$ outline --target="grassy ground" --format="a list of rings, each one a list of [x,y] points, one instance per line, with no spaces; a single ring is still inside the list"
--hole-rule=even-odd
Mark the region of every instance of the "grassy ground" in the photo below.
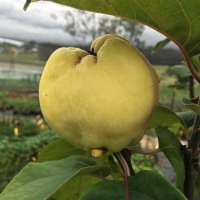
[[[16,80],[10,79],[12,80],[6,79],[8,80],[1,80],[0,78],[0,92],[4,92],[19,93],[37,93],[38,91],[39,86],[39,82],[37,81],[21,80]]]
[[[160,101],[161,105],[165,106],[169,108],[173,108],[173,110],[178,111],[180,111],[186,109],[183,105],[182,106],[181,99],[184,97],[189,98],[189,94],[188,87],[182,89],[178,89],[175,87],[170,87],[175,84],[176,84],[177,79],[175,75],[168,75],[166,72],[169,66],[154,66],[160,80],[159,103]],[[196,82],[194,87],[196,96],[199,94],[199,87],[197,83]],[[172,106],[172,100],[174,91],[175,91],[174,98],[174,103]]]
[[[30,64],[39,65],[43,65],[44,67],[45,61],[40,59],[37,54],[20,54],[14,58],[14,61],[17,63],[23,63]],[[11,58],[12,59],[10,54],[2,53],[0,53],[0,61],[9,62],[11,62]]]

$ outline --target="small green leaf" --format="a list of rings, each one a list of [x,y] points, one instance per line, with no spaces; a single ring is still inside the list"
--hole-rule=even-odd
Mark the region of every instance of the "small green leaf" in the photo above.
[[[187,112],[176,112],[176,115],[179,116],[184,123],[183,126],[185,124],[188,129],[189,127],[193,126],[195,117],[196,115],[193,111],[189,111]]]
[[[92,175],[102,177],[108,176],[111,172],[110,166],[106,165],[98,165],[93,161],[83,156],[72,156],[61,160],[51,161],[39,163],[30,163],[26,166],[23,169],[18,175],[17,174],[0,195],[0,200],[11,200],[15,199],[26,200],[43,200],[49,197],[54,193],[65,183],[75,177],[85,175]]]
[[[188,84],[184,83],[180,83],[178,84],[169,85],[166,87],[179,89],[184,89],[188,88]]]
[[[171,126],[177,123],[181,123],[180,119],[179,118],[174,112],[167,108],[163,107],[157,106],[156,110],[155,110],[151,119],[149,127],[154,128],[158,126],[162,126],[165,127]]]
[[[146,171],[140,171],[133,177],[129,177],[129,190],[130,200],[160,200],[169,199],[186,200],[186,197],[174,186],[162,176],[154,172]],[[106,182],[101,182],[94,185],[87,190],[79,199],[80,200],[113,200],[118,199],[125,200],[126,198],[126,186],[124,181],[104,181]]]
[[[86,155],[86,151],[84,151],[75,147],[63,139],[59,139],[59,140],[53,142],[44,147],[44,148],[39,154],[39,156],[37,162],[43,162],[47,161],[58,160],[69,157],[69,156],[76,155]]]
[[[59,140],[53,142],[47,145],[39,154],[39,156],[37,162],[43,162],[47,161],[58,160],[66,158],[73,155],[82,155],[87,157],[90,159],[94,160],[98,165],[105,164],[105,163],[107,160],[107,155],[106,153],[102,155],[103,156],[97,158],[91,155],[91,152],[87,152],[76,147],[69,143],[63,139],[59,139]]]
[[[183,65],[177,65],[172,68],[172,69],[174,72],[175,73],[181,78],[185,78],[191,76],[191,73],[188,68]]]
[[[184,162],[182,157],[181,148],[181,144],[180,142],[174,134],[166,128],[160,126],[156,128],[156,133],[158,137],[159,144],[159,148],[170,147],[172,148],[166,148],[162,150],[170,162],[176,174],[177,178],[177,186],[182,192],[183,190],[183,186],[185,177],[185,173]]]
[[[160,50],[170,42],[171,41],[167,38],[157,43],[154,47],[152,51],[152,54]]]
[[[199,56],[198,55],[196,56],[191,57],[191,61],[194,68],[197,73],[200,73],[200,65]]]
[[[193,103],[188,99],[184,97],[182,99],[182,103],[190,109],[199,115],[200,115],[200,105],[195,104]]]
[[[123,171],[121,171],[121,167],[117,165],[119,164],[114,160],[113,156],[109,155],[108,157],[108,161],[109,165],[110,166],[112,170],[111,177],[115,180],[124,180],[124,178]]]

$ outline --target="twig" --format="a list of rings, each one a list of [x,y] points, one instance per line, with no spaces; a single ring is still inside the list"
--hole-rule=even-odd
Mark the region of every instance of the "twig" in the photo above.
[[[136,153],[146,155],[155,155],[155,154],[160,152],[164,149],[171,148],[176,148],[174,147],[170,145],[171,146],[168,146],[161,148],[150,151],[146,151],[138,149],[134,149],[130,150],[131,155],[132,154]]]
[[[125,175],[130,176],[130,170],[128,165],[126,161],[121,153],[122,152],[117,152],[119,153],[114,153],[114,155],[115,155],[123,170]]]
[[[135,174],[135,173],[132,167],[131,162],[131,155],[128,150],[129,149],[123,149],[123,150],[117,153],[114,153],[114,154],[122,168],[124,172],[124,176],[126,184],[126,200],[130,200],[129,191],[129,186],[128,177],[130,176],[134,176]]]
[[[124,170],[126,186],[126,200],[130,200],[129,192],[129,188],[128,177],[130,176],[130,172],[129,167],[124,158],[122,154],[120,153],[122,152],[117,152],[119,153],[114,153],[114,154],[122,167],[123,171]]]
[[[189,76],[189,87],[190,99],[195,97],[194,90],[194,80],[193,76]]]
[[[129,150],[125,148],[125,149],[122,150],[121,153],[125,160],[129,168],[130,172],[130,176],[134,176],[135,175],[135,171],[133,169],[131,161],[131,154]]]

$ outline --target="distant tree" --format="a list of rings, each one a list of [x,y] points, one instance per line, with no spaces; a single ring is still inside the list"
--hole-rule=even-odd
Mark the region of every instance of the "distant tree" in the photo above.
[[[32,49],[37,47],[37,43],[34,41],[29,41],[31,42],[26,42],[20,47],[23,48],[25,52],[31,51]]]
[[[38,52],[37,52],[39,57],[43,60],[46,60],[44,61],[48,60],[49,56],[57,49],[61,46],[58,46],[50,44],[39,44],[38,47]]]
[[[9,53],[10,52],[10,48],[18,48],[18,46],[12,43],[6,42],[2,42],[1,44],[0,42],[0,47],[2,47],[3,48],[5,53]]]
[[[179,49],[171,48],[164,48],[161,50],[153,54],[152,55],[153,46],[147,46],[149,47],[139,48],[139,49],[147,58],[151,64],[160,65],[177,65],[181,63],[184,59],[182,54]]]
[[[142,47],[145,43],[139,39],[139,38],[142,33],[144,29],[143,25],[132,21],[116,17],[88,12],[83,11],[81,10],[71,9],[66,12],[65,16],[66,20],[66,29],[64,29],[78,41],[76,42],[87,41],[90,43],[96,38],[102,35],[112,33],[120,35],[125,37],[135,45],[133,46]]]

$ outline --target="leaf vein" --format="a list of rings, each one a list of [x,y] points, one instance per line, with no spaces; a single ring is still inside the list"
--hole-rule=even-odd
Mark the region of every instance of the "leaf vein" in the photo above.
[[[183,13],[185,17],[188,22],[189,30],[188,29],[189,33],[188,31],[188,36],[183,45],[183,47],[186,45],[191,37],[191,23],[182,5],[179,1],[180,0],[176,0],[179,5],[179,6]]]
[[[150,18],[155,22],[161,31],[162,32],[163,32],[163,28],[161,27],[159,23],[157,23],[157,21],[153,18],[152,14],[151,16],[150,14],[147,10],[147,9],[142,6],[138,1],[139,0],[134,1],[141,7],[148,16]],[[147,24],[147,23],[146,22],[146,24]],[[149,24],[148,25],[149,27]]]

